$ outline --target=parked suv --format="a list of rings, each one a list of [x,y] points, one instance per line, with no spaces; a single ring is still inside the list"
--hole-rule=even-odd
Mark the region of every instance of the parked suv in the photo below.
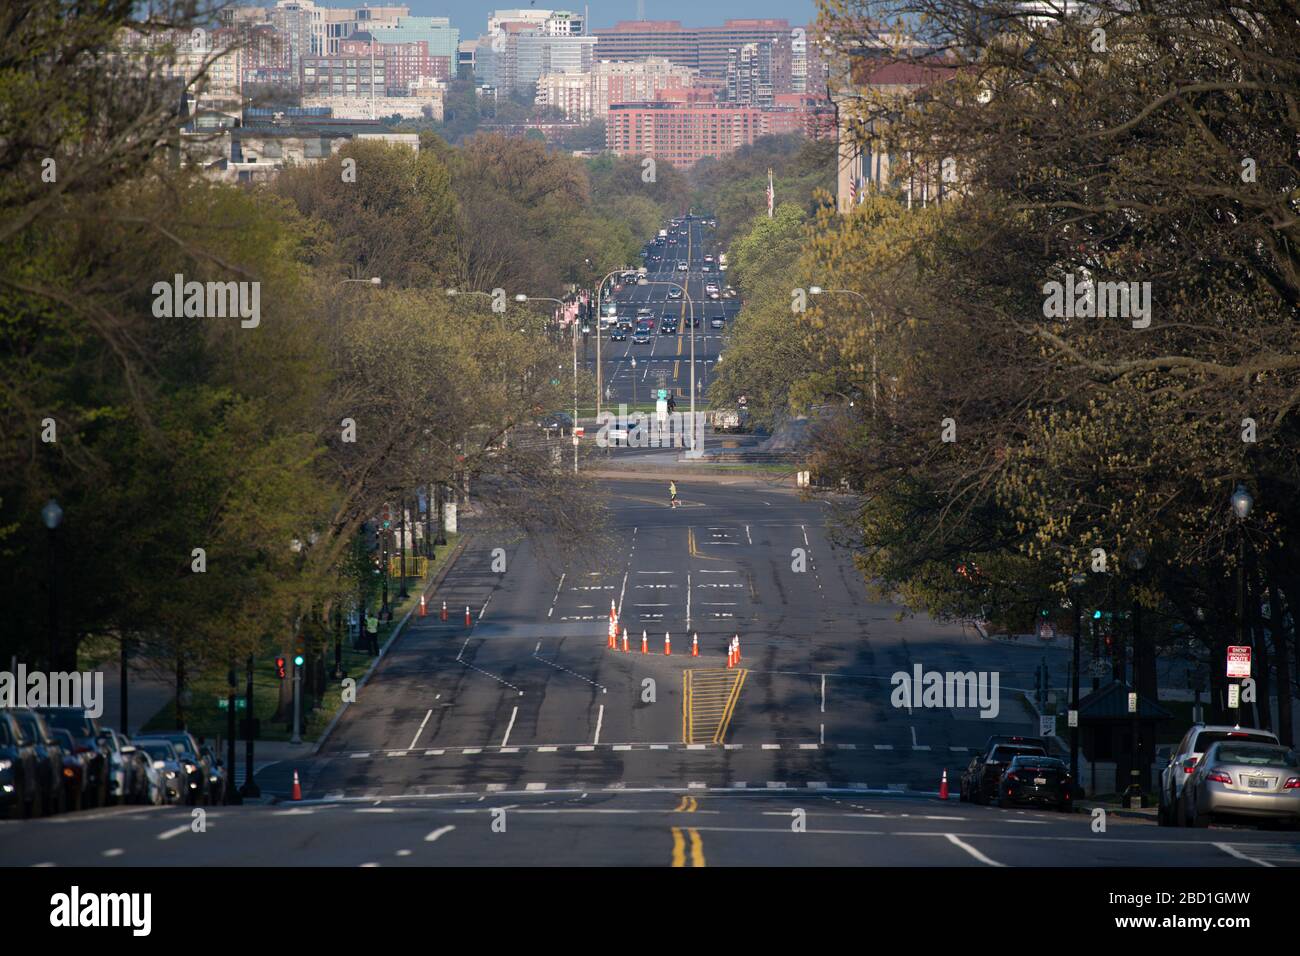
[[[1278,745],[1279,741],[1275,733],[1257,728],[1223,725],[1207,725],[1202,723],[1193,725],[1174,749],[1168,763],[1161,772],[1157,821],[1163,826],[1190,825],[1183,817],[1181,809],[1183,788],[1203,756],[1213,744],[1222,741],[1230,741]]]
[[[87,796],[91,807],[98,807],[106,805],[108,790],[108,755],[99,739],[101,728],[98,720],[87,716],[83,708],[61,707],[36,708],[51,728],[67,730],[72,737],[76,753],[87,753]]]
[[[998,793],[999,782],[1005,769],[1016,757],[1025,756],[1046,757],[1047,751],[1040,738],[994,736],[990,738],[984,753],[972,759],[961,778],[959,786],[959,799],[983,805]]]

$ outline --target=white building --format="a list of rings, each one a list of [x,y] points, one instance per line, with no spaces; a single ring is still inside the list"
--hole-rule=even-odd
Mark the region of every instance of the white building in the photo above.
[[[567,119],[586,122],[607,117],[611,103],[654,101],[661,90],[691,87],[699,74],[697,70],[676,65],[664,58],[653,57],[638,61],[599,61],[584,73],[548,73],[539,78],[536,101],[540,105],[551,105],[563,110]]]

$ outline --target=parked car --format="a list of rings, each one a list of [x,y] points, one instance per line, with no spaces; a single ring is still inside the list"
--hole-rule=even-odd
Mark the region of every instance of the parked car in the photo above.
[[[1191,827],[1207,827],[1219,817],[1237,817],[1261,822],[1278,821],[1292,828],[1300,828],[1300,756],[1292,749],[1281,745],[1240,740],[1222,740],[1211,743],[1183,788],[1182,799],[1184,817]]]
[[[68,810],[75,811],[89,805],[90,797],[89,766],[93,755],[86,751],[78,752],[73,738],[67,730],[60,728],[53,728],[52,733],[60,743],[63,751],[62,781],[65,794],[65,804]]]
[[[88,754],[87,768],[88,784],[85,803],[92,807],[104,806],[107,802],[108,786],[108,757],[99,738],[101,728],[98,720],[87,716],[84,709],[67,707],[36,708],[51,728],[67,730],[73,739],[75,752]]]
[[[17,722],[26,738],[31,741],[35,749],[42,808],[44,813],[58,813],[66,811],[67,805],[62,779],[63,763],[63,746],[53,734],[43,717],[30,708],[16,708],[10,712]]]
[[[225,803],[228,780],[228,774],[224,763],[211,748],[205,745],[202,749],[202,755],[207,762],[208,770],[208,797],[209,803],[220,805]]]
[[[26,737],[13,715],[4,710],[0,710],[0,812],[7,817],[27,817],[35,815],[43,808],[39,806],[41,799],[40,772],[34,744]]]
[[[545,416],[537,422],[538,428],[550,435],[557,434],[562,437],[567,436],[572,433],[573,425],[573,418],[565,412],[555,412]]]
[[[982,754],[973,758],[962,775],[959,785],[959,800],[985,805],[997,792],[998,784],[1006,767],[1018,756],[1046,757],[1046,748],[1035,745],[994,743]]]
[[[146,768],[149,762],[122,733],[110,728],[103,729],[100,736],[109,752],[109,798],[111,802],[128,803],[149,803],[149,780]]]
[[[207,760],[203,755],[202,746],[190,733],[183,731],[150,734],[137,737],[137,743],[154,739],[165,739],[173,744],[177,752],[180,764],[185,774],[185,802],[192,805],[208,802],[208,788],[210,768]]]
[[[1004,770],[997,786],[997,800],[999,808],[1023,804],[1046,805],[1067,813],[1072,810],[1073,783],[1068,767],[1061,759],[1037,755],[1033,756],[1016,756]]]
[[[135,745],[149,757],[155,770],[161,778],[164,802],[168,804],[179,803],[186,799],[186,773],[176,749],[169,740],[149,737],[136,740]]]
[[[1190,728],[1179,743],[1172,749],[1170,758],[1161,772],[1157,819],[1161,826],[1188,825],[1181,811],[1184,785],[1194,772],[1202,756],[1215,743],[1222,741],[1250,742],[1275,745],[1280,742],[1273,732],[1257,728],[1197,723]]]

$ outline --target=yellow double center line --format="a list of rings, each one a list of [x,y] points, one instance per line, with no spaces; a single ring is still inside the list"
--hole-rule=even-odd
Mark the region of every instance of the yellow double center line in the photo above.
[[[671,827],[673,842],[671,863],[673,867],[686,867],[686,846],[689,838],[690,850],[690,865],[696,867],[706,867],[701,838],[698,830],[691,828]],[[696,812],[699,803],[694,796],[683,795],[674,812]]]

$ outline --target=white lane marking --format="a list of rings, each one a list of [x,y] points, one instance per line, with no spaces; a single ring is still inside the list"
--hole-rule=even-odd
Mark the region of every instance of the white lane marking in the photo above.
[[[688,750],[705,750],[707,745],[700,743],[694,743],[692,744],[688,744],[686,748]]]
[[[1240,860],[1254,863],[1264,867],[1275,868],[1274,864],[1264,860],[1244,854],[1239,851],[1231,844],[1218,842],[1214,842],[1212,845],[1233,857]]]
[[[804,750],[814,750],[818,749],[819,745],[811,743],[799,743],[799,749]]]
[[[769,781],[765,784],[767,789],[786,789],[786,783],[782,781]]]
[[[547,616],[551,617],[557,604],[559,595],[561,591],[563,583],[566,574],[562,572],[553,598],[552,605]]]
[[[893,751],[893,745],[885,744],[876,744],[873,749],[880,750],[886,750]]]
[[[157,836],[157,840],[168,840],[185,833],[190,832],[190,826],[186,824],[165,831]]]
[[[526,784],[525,789],[528,791],[545,791],[548,785],[544,782],[533,782]]]
[[[688,570],[687,576],[686,611],[686,626],[689,631],[691,625],[691,574]]]
[[[102,856],[109,858],[121,856],[125,853],[124,849],[118,848],[113,848],[102,851]]]
[[[911,729],[912,745],[915,750],[917,747],[917,738],[915,726],[911,726],[910,731]]]
[[[491,598],[492,594],[490,591],[481,608],[478,617],[481,622]]]
[[[399,857],[407,857],[412,855],[412,851],[408,849],[403,849],[396,851],[395,855]]]
[[[628,751],[632,750],[632,745],[622,744],[620,745],[614,745],[612,749],[615,751]]]
[[[779,750],[782,746],[779,744],[770,744],[766,743],[761,745],[761,749],[766,750]]]
[[[370,756],[369,752],[358,752],[351,754],[351,759],[364,759]]]
[[[825,745],[825,728],[824,723],[820,723],[820,735],[819,740],[820,744]]]
[[[456,829],[454,825],[446,825],[431,832],[424,837],[424,842],[434,842],[446,834]]]
[[[823,672],[821,676],[821,713],[825,714],[826,688],[826,676]]]
[[[1005,865],[993,860],[952,833],[945,833],[944,836],[949,842],[965,851],[978,861],[992,867],[1004,867]]]
[[[517,753],[521,752],[521,748],[517,747],[501,747],[498,752],[502,754],[510,754]]]
[[[574,750],[581,752],[585,752],[594,751],[595,747],[592,745],[578,745]]]
[[[621,619],[623,602],[628,578],[628,573],[626,570],[621,585],[616,613]]]
[[[808,547],[809,543],[806,531],[806,527],[802,524],[800,526],[802,533],[804,542],[806,547]]]
[[[518,709],[517,705],[513,708],[511,717],[506,731],[501,744],[503,748],[506,746],[516,718]]]
[[[425,751],[424,756],[439,756],[445,754],[445,749],[431,749]]]
[[[538,748],[538,753],[546,753],[555,752],[559,749],[555,746],[542,746]]]
[[[465,748],[461,751],[462,755],[470,755],[482,753],[482,747],[468,747],[470,748]]]
[[[739,573],[736,569],[723,570],[714,570],[702,569],[698,573],[734,574]],[[672,573],[670,572],[648,572],[651,573]]]
[[[408,749],[414,749],[421,734],[432,714],[431,708],[426,714],[410,744]]]
[[[593,744],[598,745],[599,743],[601,730],[603,722],[603,715],[604,705],[600,704],[598,712],[598,719]]]
[[[752,538],[750,532],[750,526],[746,524],[745,528],[748,545],[749,543],[752,547]]]

